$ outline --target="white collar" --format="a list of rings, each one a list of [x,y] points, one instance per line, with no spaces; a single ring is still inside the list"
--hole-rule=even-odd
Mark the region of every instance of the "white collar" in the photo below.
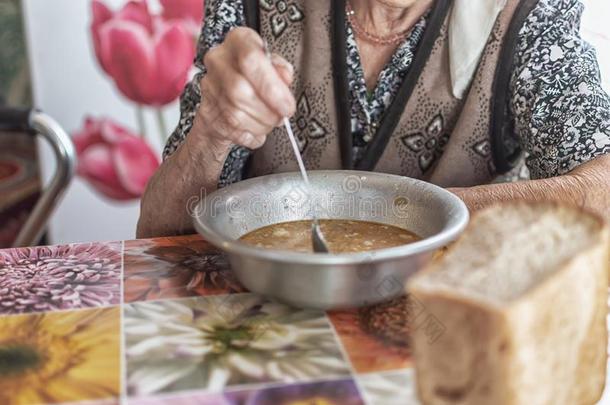
[[[449,55],[452,90],[455,97],[461,99],[469,87],[497,18],[508,0],[455,0],[449,21]]]

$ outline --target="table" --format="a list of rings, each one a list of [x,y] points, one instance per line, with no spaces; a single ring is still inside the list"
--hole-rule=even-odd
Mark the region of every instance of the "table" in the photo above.
[[[0,404],[61,403],[97,405],[129,404],[142,405],[186,404],[255,405],[308,404],[342,404],[403,405],[416,404],[411,356],[405,331],[418,326],[410,315],[414,303],[404,297],[370,308],[328,312],[290,308],[247,292],[233,276],[223,255],[197,236],[0,250]],[[610,403],[608,397],[599,403]]]

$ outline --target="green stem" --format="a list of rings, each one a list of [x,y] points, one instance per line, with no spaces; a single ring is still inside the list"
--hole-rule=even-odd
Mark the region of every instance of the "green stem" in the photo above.
[[[138,127],[138,128],[141,138],[146,138],[146,127],[143,109],[141,105],[137,105],[136,108],[136,116]]]
[[[164,146],[166,142],[168,135],[167,128],[163,114],[162,110],[160,108],[156,110],[156,114],[158,122],[160,133],[161,145]]]

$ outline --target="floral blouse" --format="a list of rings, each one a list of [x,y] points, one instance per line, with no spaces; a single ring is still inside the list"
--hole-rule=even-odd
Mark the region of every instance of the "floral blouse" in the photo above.
[[[527,156],[526,163],[532,178],[546,178],[564,174],[581,164],[610,151],[610,98],[602,89],[599,69],[594,49],[579,36],[580,20],[584,7],[579,0],[539,0],[521,29],[510,85],[510,111],[521,146]],[[351,93],[352,130],[355,160],[359,158],[374,134],[377,123],[393,99],[412,62],[425,28],[428,16],[424,15],[414,26],[380,74],[376,87],[371,93],[367,90],[355,36],[348,22],[346,23],[348,80]],[[202,58],[208,49],[220,43],[231,29],[245,24],[242,1],[226,0],[208,0],[206,4],[206,16],[195,63],[199,71],[186,88],[181,99],[181,118],[178,126],[168,141],[164,151],[164,157],[170,156],[184,140],[191,128],[194,116],[201,100],[199,83],[206,71]],[[251,150],[234,145],[225,163],[219,182],[220,187],[241,180]]]

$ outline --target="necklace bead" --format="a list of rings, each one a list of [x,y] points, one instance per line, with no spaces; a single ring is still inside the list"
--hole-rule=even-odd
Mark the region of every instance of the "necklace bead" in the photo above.
[[[392,34],[388,36],[378,36],[367,31],[359,22],[356,17],[355,12],[348,1],[346,4],[346,15],[356,35],[368,42],[378,45],[395,45],[403,41],[410,31],[411,29],[405,30],[396,34]]]

